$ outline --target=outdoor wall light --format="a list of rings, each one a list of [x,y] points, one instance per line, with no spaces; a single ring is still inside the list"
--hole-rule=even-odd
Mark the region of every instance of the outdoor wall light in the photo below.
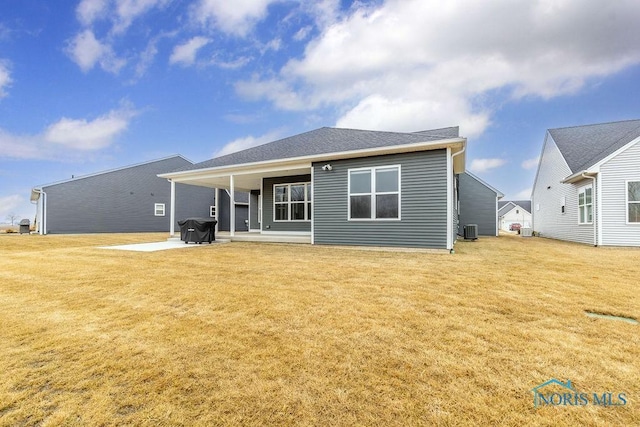
[[[330,171],[332,170],[332,166],[331,164],[327,164],[322,167],[323,172],[324,171]]]

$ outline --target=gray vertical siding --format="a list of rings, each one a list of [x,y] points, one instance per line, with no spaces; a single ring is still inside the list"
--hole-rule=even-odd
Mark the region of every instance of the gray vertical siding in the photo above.
[[[326,162],[314,163],[314,243],[320,244],[386,246],[436,248],[447,248],[447,161],[446,150],[425,151],[336,161],[332,161],[333,171],[323,171],[322,167]],[[401,221],[348,221],[348,169],[352,168],[381,166],[401,165]]]
[[[459,174],[459,184],[460,206],[458,234],[463,235],[463,229],[466,224],[478,224],[478,235],[493,236],[497,236],[497,194],[485,185],[466,173]]]
[[[273,187],[276,184],[280,184],[302,182],[311,182],[311,174],[308,175],[301,175],[281,177],[271,178],[265,178],[263,181],[263,218],[262,231],[299,232],[311,232],[311,225],[310,221],[274,222]]]
[[[220,189],[219,192],[220,199],[218,205],[218,231],[230,231],[230,200],[229,193],[224,189]],[[239,205],[235,205],[235,231],[249,231],[245,222],[248,218],[248,205]]]
[[[48,233],[154,232],[168,231],[170,218],[170,183],[164,178],[156,177],[160,173],[164,173],[192,164],[184,158],[177,156],[170,158],[64,182],[42,187],[47,194],[46,205],[46,227]],[[201,216],[209,217],[209,208],[213,203],[213,189],[176,184],[176,220],[186,217]],[[165,216],[154,216],[154,207],[156,203],[165,203]]]

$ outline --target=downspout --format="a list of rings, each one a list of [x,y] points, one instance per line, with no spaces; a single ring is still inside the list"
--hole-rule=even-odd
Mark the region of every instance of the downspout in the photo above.
[[[466,150],[466,141],[463,145],[462,150],[456,153],[452,154],[451,158],[452,172],[455,176],[455,173],[453,172],[454,168],[454,160],[456,156],[463,154]],[[452,247],[450,248],[450,252],[451,254],[455,253],[453,246],[454,242],[454,236],[452,235],[451,239],[451,243]],[[457,202],[455,207],[456,213],[456,220],[459,221],[459,214],[458,209]],[[458,223],[456,229],[456,238],[459,230],[459,222]],[[453,233],[452,227],[449,227],[449,233]],[[451,193],[450,195],[449,193],[448,197],[452,197]],[[458,191],[459,193],[459,189],[458,187]],[[453,224],[450,225],[453,226]]]
[[[34,188],[33,191],[40,194],[39,201],[37,208],[37,216],[39,219],[39,225],[38,223],[39,230],[39,234],[42,235],[46,234],[46,226],[45,228],[46,220],[45,216],[46,208],[45,209],[46,201],[46,192],[43,191],[42,188]]]
[[[584,172],[581,175],[581,177],[587,179],[591,179],[592,181],[592,206],[596,200],[595,194],[596,190],[596,178],[591,176],[586,175]],[[597,226],[599,215],[598,218],[593,218],[594,238],[594,246],[596,247],[598,246],[597,231]],[[597,209],[596,209],[592,209],[594,217],[597,215]],[[596,204],[596,208],[599,206],[597,205]]]

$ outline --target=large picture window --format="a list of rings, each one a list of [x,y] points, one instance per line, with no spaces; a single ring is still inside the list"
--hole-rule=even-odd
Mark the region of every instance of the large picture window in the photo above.
[[[586,186],[579,189],[578,199],[579,219],[579,224],[591,224],[593,221],[593,207],[592,186]]]
[[[311,208],[312,190],[310,182],[302,183],[280,184],[274,185],[274,221],[311,221]]]
[[[627,181],[627,223],[640,223],[640,181]]]
[[[387,220],[400,219],[400,166],[386,166],[380,167],[353,169],[349,170],[349,220]]]

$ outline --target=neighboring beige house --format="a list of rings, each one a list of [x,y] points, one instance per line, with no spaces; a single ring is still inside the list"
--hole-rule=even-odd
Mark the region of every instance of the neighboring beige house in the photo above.
[[[533,229],[542,236],[595,245],[640,246],[640,120],[623,121],[555,129],[551,129],[547,132],[532,192]]]
[[[506,231],[510,231],[511,224],[518,223],[523,227],[530,228],[532,223],[531,206],[531,201],[526,200],[524,201],[499,201],[498,220],[500,229]]]

